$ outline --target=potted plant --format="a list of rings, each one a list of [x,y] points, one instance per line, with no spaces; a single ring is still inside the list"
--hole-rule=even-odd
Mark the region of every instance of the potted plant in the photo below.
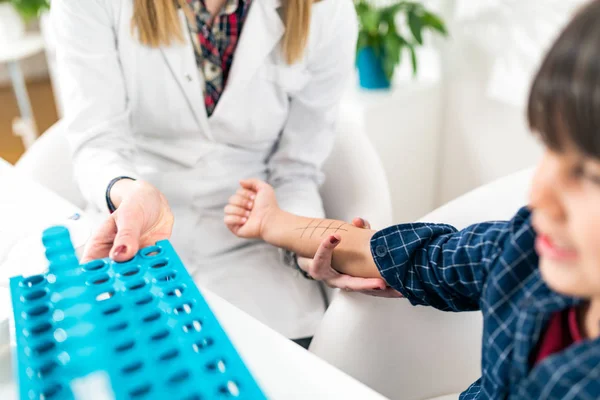
[[[419,2],[405,1],[400,1],[385,7],[376,7],[367,0],[355,0],[355,5],[359,19],[360,26],[357,47],[357,63],[360,85],[367,89],[384,89],[390,87],[395,68],[401,62],[402,54],[408,52],[411,60],[413,76],[417,74],[418,66],[416,48],[423,45],[423,32],[429,30],[442,36],[447,36],[447,30],[445,24],[439,16],[428,10]],[[409,27],[401,32],[398,23],[401,19]]]
[[[43,11],[49,9],[49,0],[0,0],[0,43],[9,43],[23,36],[25,31],[25,27],[24,23],[33,18],[38,16]]]

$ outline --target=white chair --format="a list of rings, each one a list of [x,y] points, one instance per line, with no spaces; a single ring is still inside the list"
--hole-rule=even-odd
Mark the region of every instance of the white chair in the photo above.
[[[359,124],[347,120],[340,122],[335,147],[324,167],[326,179],[321,191],[326,212],[329,217],[348,221],[357,216],[364,217],[378,226],[391,224],[392,209],[388,185],[382,165],[374,148]],[[15,165],[16,169],[60,195],[78,207],[85,208],[85,202],[74,180],[70,152],[67,142],[61,131],[59,122],[46,131],[20,159]]]
[[[314,338],[309,350],[387,397],[405,400],[425,399],[443,395],[445,399],[456,399],[458,393],[465,389],[480,376],[482,321],[480,312],[462,313],[446,313],[425,307],[413,307],[404,299],[383,299],[356,294],[340,292],[333,300]],[[453,201],[424,217],[421,221],[450,223],[460,229],[473,223],[488,220],[509,219],[526,201],[527,190],[533,171],[528,169],[479,188]]]
[[[338,134],[331,154],[324,166],[325,182],[321,188],[321,192],[327,217],[334,219],[350,222],[354,217],[363,217],[375,226],[386,226],[392,223],[392,207],[389,187],[385,171],[381,161],[373,145],[365,133],[366,129],[362,118],[350,119],[346,116],[338,122]]]
[[[15,169],[24,175],[29,177],[53,191],[80,209],[84,209],[86,203],[75,182],[72,165],[70,151],[66,139],[63,135],[60,128],[60,121],[47,130],[44,134],[39,137],[34,143],[20,158],[15,165]]]

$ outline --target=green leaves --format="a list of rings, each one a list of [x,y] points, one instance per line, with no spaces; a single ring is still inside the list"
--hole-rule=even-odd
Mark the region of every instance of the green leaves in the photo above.
[[[383,42],[383,52],[384,56],[382,62],[383,68],[387,78],[391,81],[395,67],[400,63],[401,57],[401,53],[403,45],[403,39],[398,35],[394,32],[390,31],[390,33],[384,37]]]
[[[380,21],[381,21],[381,17],[379,12],[375,10],[368,10],[363,16],[361,21],[365,30],[371,34],[376,34],[378,30]]]
[[[364,31],[371,35],[376,35],[381,19],[381,12],[377,9],[374,8],[368,3],[364,0],[359,0],[355,5],[361,28],[361,31]]]
[[[379,8],[375,7],[367,0],[355,0],[355,5],[360,24],[360,29],[357,47],[357,51],[370,46],[381,63],[387,77],[391,81],[396,66],[400,64],[405,47],[410,54],[413,76],[418,72],[418,66],[416,48],[424,44],[423,32],[427,30],[447,37],[447,31],[445,25],[439,16],[427,10],[420,2],[408,1],[398,1],[390,6]],[[398,13],[404,13],[410,37],[401,35],[396,24]]]
[[[445,25],[441,19],[436,15],[430,12],[425,11],[422,17],[422,21],[424,25],[436,31],[444,36],[448,35]]]
[[[411,60],[413,72],[413,76],[416,76],[417,70],[418,64],[417,66],[417,61],[416,52],[414,46],[410,46],[409,48],[411,56]]]
[[[369,45],[369,36],[367,32],[361,31],[360,31],[358,35],[357,48],[357,54],[362,48],[370,46]]]
[[[415,40],[419,45],[423,44],[422,34],[421,33],[423,26],[420,16],[417,15],[415,9],[413,8],[408,11],[407,17],[410,30]]]
[[[10,1],[19,13],[26,21],[39,16],[40,13],[50,8],[49,0],[10,0]]]

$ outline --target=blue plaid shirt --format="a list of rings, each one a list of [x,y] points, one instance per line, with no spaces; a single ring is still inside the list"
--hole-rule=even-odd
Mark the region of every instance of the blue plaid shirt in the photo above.
[[[382,276],[393,288],[399,291],[414,305],[427,305],[446,311],[462,311],[481,310],[485,319],[482,346],[482,377],[461,394],[461,399],[600,399],[600,339],[588,340],[572,345],[562,352],[551,355],[532,368],[530,356],[553,313],[577,305],[581,300],[560,295],[548,288],[542,279],[538,267],[538,258],[534,250],[535,233],[531,224],[530,211],[523,207],[510,222],[489,222],[477,224],[460,231],[449,225],[416,223],[393,226],[376,233],[371,240],[371,252]]]

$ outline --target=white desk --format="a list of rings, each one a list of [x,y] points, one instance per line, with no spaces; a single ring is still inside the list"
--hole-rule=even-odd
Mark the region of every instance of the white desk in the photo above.
[[[0,186],[2,193],[0,200],[0,287],[7,287],[7,282],[9,277],[17,274],[30,275],[40,272],[40,264],[44,264],[45,258],[40,235],[47,226],[59,224],[66,225],[70,230],[73,242],[76,248],[81,248],[87,240],[91,230],[82,211],[40,185],[19,174],[13,170],[12,166],[0,158]],[[18,260],[20,265],[15,265]],[[17,260],[17,256],[23,258]]]
[[[86,219],[78,208],[63,200],[57,195],[47,190],[40,185],[18,175],[7,162],[0,158],[0,187],[2,191],[0,199],[0,353],[8,351],[8,317],[11,312],[8,287],[8,280],[11,276],[20,275],[31,275],[41,272],[45,267],[44,249],[41,242],[41,234],[46,227],[59,224],[67,226],[70,230],[74,246],[81,250],[90,235],[90,229]],[[79,219],[69,219],[76,215],[80,215]]]
[[[212,293],[203,290],[205,297],[234,344],[257,380],[270,399],[292,400],[297,399],[353,399],[368,400],[385,398],[303,349]],[[14,192],[12,198],[17,198],[17,192],[26,191],[27,197],[44,206],[44,221],[51,221],[73,211],[73,206],[39,186],[22,180],[0,158],[0,184],[4,192]],[[14,398],[15,388],[12,382],[10,354],[6,337],[0,336],[0,341],[4,339],[4,353],[0,353],[0,399]],[[4,208],[13,207],[13,213],[28,212],[26,206],[20,211],[16,209],[14,203],[4,202],[0,199],[0,219]],[[78,233],[72,235],[75,242],[86,237],[85,229],[79,228]],[[26,251],[31,253],[31,249],[22,248],[15,257],[27,257]],[[6,320],[10,309],[5,307],[0,314],[0,320]],[[8,297],[0,298],[1,304],[7,305]],[[45,267],[39,266],[37,271]],[[3,325],[2,330],[8,329]]]

